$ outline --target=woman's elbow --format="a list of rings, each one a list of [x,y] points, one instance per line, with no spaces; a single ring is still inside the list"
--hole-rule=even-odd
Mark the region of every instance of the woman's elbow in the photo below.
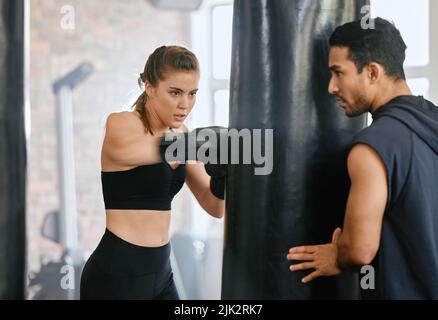
[[[214,206],[212,206],[208,212],[211,216],[215,218],[220,219],[224,216],[225,212],[225,201],[221,200],[219,203]]]
[[[213,217],[220,219],[223,218],[224,214],[225,214],[224,210],[220,211]]]

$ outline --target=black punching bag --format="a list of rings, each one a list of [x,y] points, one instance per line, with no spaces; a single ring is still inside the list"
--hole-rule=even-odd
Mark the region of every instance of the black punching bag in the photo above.
[[[25,299],[25,197],[26,147],[24,124],[24,75],[24,0],[0,0],[0,119],[0,299]]]
[[[232,62],[230,97],[230,127],[238,129],[249,128],[273,129],[273,172],[269,175],[254,175],[254,167],[242,165],[230,165],[227,186],[227,208],[225,232],[222,283],[222,299],[354,299],[358,297],[358,279],[356,274],[345,274],[335,277],[322,277],[304,285],[299,281],[308,271],[291,272],[289,268],[290,262],[285,258],[290,247],[307,244],[320,244],[330,242],[335,227],[342,225],[349,187],[346,159],[349,144],[354,134],[364,128],[366,121],[365,116],[352,119],[345,116],[344,112],[327,92],[330,75],[328,67],[328,40],[335,27],[349,21],[359,19],[361,8],[367,1],[324,0],[235,0],[234,9]]]

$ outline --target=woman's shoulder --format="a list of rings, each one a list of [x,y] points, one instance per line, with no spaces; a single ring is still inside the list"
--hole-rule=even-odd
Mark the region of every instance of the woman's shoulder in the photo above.
[[[138,112],[134,111],[121,111],[119,112],[113,112],[108,115],[107,120],[107,124],[118,125],[123,125],[133,121],[139,120]]]
[[[141,121],[136,111],[124,111],[120,112],[114,112],[109,114],[106,121],[106,129],[127,130],[137,130],[135,131],[141,130],[143,126]]]
[[[105,132],[105,139],[108,143],[108,141],[124,143],[128,140],[130,141],[135,138],[140,138],[144,136],[144,128],[142,123],[140,119],[132,112],[126,111],[121,112],[116,112],[109,114],[106,121]]]

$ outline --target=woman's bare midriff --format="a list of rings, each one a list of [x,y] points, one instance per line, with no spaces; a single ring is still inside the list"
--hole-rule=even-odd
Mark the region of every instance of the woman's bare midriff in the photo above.
[[[111,209],[106,211],[106,225],[107,229],[119,237],[126,241],[139,246],[150,247],[159,247],[169,243],[169,231],[171,211],[139,210],[117,210]]]

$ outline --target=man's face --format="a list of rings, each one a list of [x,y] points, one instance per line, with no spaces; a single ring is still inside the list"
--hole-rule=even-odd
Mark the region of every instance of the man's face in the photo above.
[[[345,114],[350,117],[354,117],[370,111],[371,105],[369,95],[370,97],[370,85],[367,78],[366,66],[359,74],[353,61],[349,59],[349,49],[346,47],[341,47],[335,46],[330,48],[329,57],[329,67],[331,71],[331,78],[329,84],[328,90],[330,94],[334,94],[341,107],[345,110]]]

